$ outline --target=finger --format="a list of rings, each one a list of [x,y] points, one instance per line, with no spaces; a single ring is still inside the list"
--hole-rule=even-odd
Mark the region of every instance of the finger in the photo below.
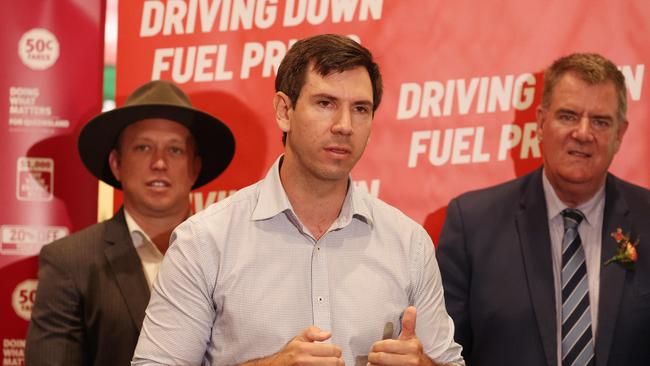
[[[404,312],[402,318],[402,330],[399,337],[400,340],[407,340],[416,337],[415,331],[416,321],[416,308],[412,306],[408,306]]]
[[[314,356],[307,353],[297,353],[284,351],[281,355],[268,363],[271,365],[302,365],[306,366],[310,365],[327,366],[343,366],[346,364],[341,357],[326,357]]]
[[[308,356],[303,358],[298,359],[296,363],[302,365],[308,365],[329,366],[344,366],[345,362],[341,358],[333,357],[316,357]]]
[[[323,331],[319,328],[315,326],[310,326],[303,331],[300,335],[294,339],[305,342],[321,342],[326,340],[331,337],[331,332]]]
[[[332,344],[324,343],[309,343],[305,342],[298,346],[300,352],[316,357],[332,357],[337,358],[341,357],[342,353],[341,349],[339,347]]]
[[[368,355],[368,363],[372,365],[384,365],[386,366],[393,365],[397,366],[417,364],[418,356],[414,354],[396,354],[380,352],[373,352]]]
[[[417,338],[413,338],[409,340],[387,340],[379,341],[374,343],[371,348],[371,352],[378,353],[405,354],[419,353],[422,348],[421,342]]]

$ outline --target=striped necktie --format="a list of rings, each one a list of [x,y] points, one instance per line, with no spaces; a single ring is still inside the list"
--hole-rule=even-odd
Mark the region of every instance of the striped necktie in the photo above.
[[[586,269],[585,254],[578,231],[578,227],[584,216],[579,210],[565,209],[562,213],[564,221],[564,234],[562,244],[562,270],[561,274],[562,288],[562,366],[581,366],[594,364],[594,341],[592,336],[588,281]]]

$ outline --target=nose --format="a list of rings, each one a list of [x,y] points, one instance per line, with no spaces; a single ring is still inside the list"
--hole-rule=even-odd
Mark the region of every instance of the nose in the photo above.
[[[350,111],[346,108],[342,108],[335,118],[334,123],[332,127],[332,132],[336,134],[348,135],[352,135],[352,117]]]
[[[153,170],[165,170],[167,167],[166,157],[165,156],[162,149],[155,149],[155,150],[152,155],[151,168]]]
[[[588,142],[592,141],[594,137],[592,131],[591,126],[591,122],[589,116],[581,116],[580,119],[573,132],[573,137],[577,140],[584,142]]]

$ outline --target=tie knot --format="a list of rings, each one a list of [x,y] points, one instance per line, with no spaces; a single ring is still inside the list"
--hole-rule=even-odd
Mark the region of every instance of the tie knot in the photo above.
[[[571,228],[576,229],[581,222],[584,218],[584,214],[580,210],[572,209],[566,209],[561,212],[564,220],[565,231]]]

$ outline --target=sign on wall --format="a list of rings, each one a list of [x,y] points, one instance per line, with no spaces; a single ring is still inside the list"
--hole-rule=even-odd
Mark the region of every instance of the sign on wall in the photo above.
[[[17,2],[4,2],[0,7],[0,19],[4,27],[0,37],[3,71],[0,75],[0,136],[2,143],[0,162],[4,173],[0,184],[0,302],[2,365],[23,365],[25,337],[36,293],[37,280],[37,255],[43,245],[93,223],[96,219],[97,182],[85,169],[77,155],[76,140],[83,123],[101,110],[101,71],[103,55],[103,10],[101,1],[43,1],[26,0]]]
[[[225,121],[235,133],[237,146],[235,158],[226,172],[213,183],[192,194],[194,210],[198,210],[261,178],[282,150],[281,134],[275,124],[272,109],[274,75],[283,56],[295,40],[319,33],[338,33],[353,37],[373,52],[381,67],[385,83],[385,95],[374,121],[369,147],[353,172],[355,184],[397,207],[425,226],[436,240],[448,201],[460,193],[505,181],[529,172],[541,164],[541,150],[536,136],[535,109],[540,99],[543,69],[560,56],[574,52],[598,52],[619,64],[628,81],[630,128],[612,170],[616,175],[650,188],[650,169],[639,167],[636,157],[650,154],[649,132],[650,103],[643,99],[646,80],[645,66],[650,60],[650,8],[639,2],[591,1],[555,2],[519,1],[501,2],[497,8],[492,2],[424,0],[344,0],[218,1],[200,0],[172,1],[142,0],[119,3],[117,82],[118,105],[139,85],[151,79],[173,80],[189,93],[194,104]]]

